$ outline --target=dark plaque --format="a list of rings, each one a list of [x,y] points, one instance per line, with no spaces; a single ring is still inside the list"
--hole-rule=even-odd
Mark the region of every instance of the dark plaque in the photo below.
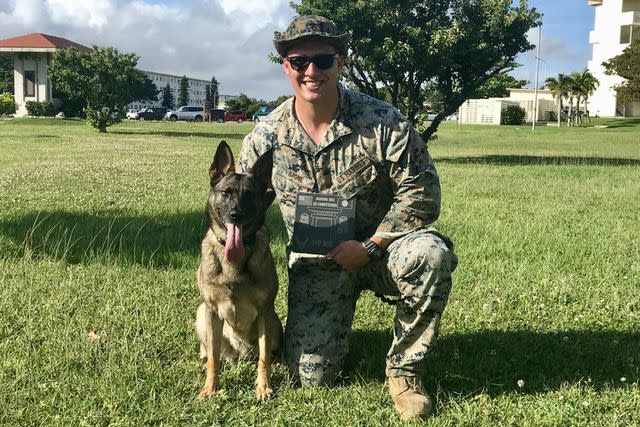
[[[345,241],[353,239],[355,234],[355,199],[347,200],[337,195],[299,192],[297,196],[297,200],[295,216],[292,250],[299,253],[326,254],[338,244]]]

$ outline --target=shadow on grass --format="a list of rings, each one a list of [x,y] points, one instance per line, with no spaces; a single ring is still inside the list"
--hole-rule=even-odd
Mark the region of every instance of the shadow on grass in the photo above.
[[[146,130],[142,131],[138,130],[127,130],[119,129],[109,131],[109,133],[115,134],[138,135],[146,135],[168,137],[186,138],[187,137],[199,137],[217,139],[240,139],[244,138],[244,133],[230,133],[208,132],[195,132],[186,130],[182,131],[164,131]]]
[[[474,164],[484,164],[509,166],[526,165],[545,165],[596,166],[640,166],[640,159],[616,158],[580,157],[564,156],[532,156],[510,155],[486,155],[488,156],[466,157],[453,157],[437,158],[435,163]]]
[[[617,119],[608,121],[603,124],[606,124],[607,128],[614,128],[635,127],[640,126],[640,119],[627,119],[629,118],[624,119],[620,118],[622,119]]]
[[[424,383],[431,393],[435,393],[436,383],[444,392],[465,395],[475,394],[480,391],[494,395],[513,392],[536,393],[559,389],[565,385],[582,381],[597,389],[612,387],[625,387],[626,383],[620,380],[624,377],[633,382],[632,377],[637,370],[640,333],[624,333],[613,331],[572,331],[552,333],[542,333],[530,331],[486,331],[463,334],[443,335],[428,360]],[[355,330],[352,337],[347,365],[349,378],[361,378],[384,381],[385,356],[392,339],[391,332]],[[518,380],[523,380],[525,385],[521,389],[517,384]]]
[[[2,256],[21,258],[25,256],[50,258],[74,264],[79,263],[87,263],[97,259],[107,260],[127,264],[133,263],[158,267],[181,267],[193,264],[193,259],[199,257],[200,243],[205,230],[204,207],[201,212],[193,212],[150,216],[120,215],[115,212],[105,212],[93,214],[58,211],[33,213],[16,218],[0,220],[0,235],[8,238],[12,243],[12,250]],[[279,211],[272,205],[267,216],[267,223],[271,231],[272,239],[286,240],[286,233]]]

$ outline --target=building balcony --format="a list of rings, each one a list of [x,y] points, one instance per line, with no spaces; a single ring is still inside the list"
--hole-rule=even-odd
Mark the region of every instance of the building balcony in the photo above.
[[[598,6],[602,5],[603,1],[604,0],[588,0],[588,5],[591,6]]]
[[[621,14],[620,25],[640,25],[640,11],[632,11],[628,12],[625,12]]]
[[[592,44],[598,43],[598,33],[594,30],[593,30],[589,32],[589,43]]]

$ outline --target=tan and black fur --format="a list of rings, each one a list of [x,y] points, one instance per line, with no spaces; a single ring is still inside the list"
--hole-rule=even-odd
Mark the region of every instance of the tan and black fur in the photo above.
[[[282,325],[274,310],[274,302],[278,288],[275,266],[269,246],[269,234],[264,224],[265,214],[274,197],[270,184],[272,164],[272,151],[260,157],[248,175],[235,173],[233,154],[225,141],[220,142],[209,171],[211,187],[206,209],[208,227],[201,246],[201,262],[197,272],[197,284],[203,303],[197,308],[195,328],[200,341],[200,357],[206,360],[206,382],[198,398],[203,399],[214,395],[219,387],[220,359],[231,360],[253,356],[257,349],[258,363],[256,394],[258,399],[264,401],[273,393],[270,384],[271,355],[279,350],[282,339]],[[227,242],[232,228],[241,236],[239,245]]]

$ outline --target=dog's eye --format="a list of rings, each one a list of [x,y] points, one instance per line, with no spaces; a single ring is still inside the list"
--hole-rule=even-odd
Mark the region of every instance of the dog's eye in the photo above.
[[[231,195],[230,191],[226,190],[221,190],[220,193],[223,197],[227,197]]]

